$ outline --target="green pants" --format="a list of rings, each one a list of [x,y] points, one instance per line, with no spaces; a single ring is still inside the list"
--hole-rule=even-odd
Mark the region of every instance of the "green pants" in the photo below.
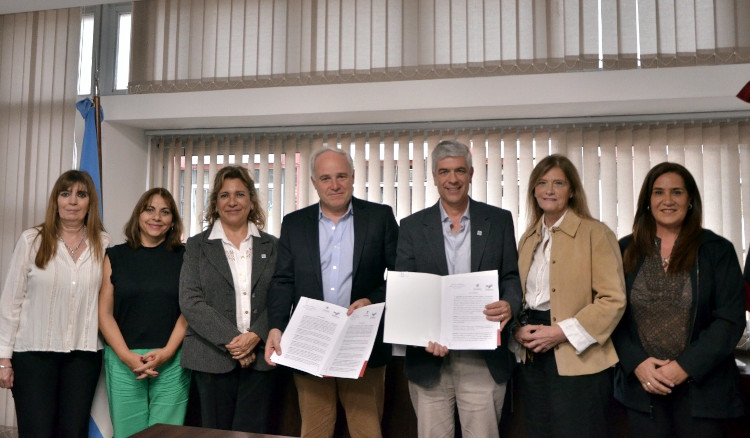
[[[127,437],[158,423],[182,425],[184,421],[188,400],[190,384],[190,371],[180,367],[180,350],[157,370],[159,373],[158,377],[138,380],[129,368],[120,360],[112,349],[107,346],[104,353],[104,362],[107,392],[109,399],[109,407],[115,438]],[[151,349],[136,349],[130,350],[138,354],[146,354]]]

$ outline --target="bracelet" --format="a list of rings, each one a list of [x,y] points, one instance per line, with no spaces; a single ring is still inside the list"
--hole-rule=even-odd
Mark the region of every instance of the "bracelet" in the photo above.
[[[0,365],[0,369],[12,369],[12,366],[10,365]]]

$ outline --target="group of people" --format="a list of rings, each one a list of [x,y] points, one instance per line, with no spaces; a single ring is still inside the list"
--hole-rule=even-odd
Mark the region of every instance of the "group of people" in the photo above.
[[[420,437],[454,437],[456,412],[463,436],[497,437],[508,381],[517,371],[528,437],[606,437],[608,412],[612,396],[626,407],[633,436],[724,436],[724,420],[746,413],[733,352],[746,324],[742,273],[732,243],[702,227],[702,202],[693,176],[680,164],[662,163],[649,170],[640,192],[632,234],[620,240],[590,213],[579,174],[568,158],[555,154],[540,160],[528,178],[528,225],[516,247],[512,215],[507,211],[469,198],[473,170],[470,148],[456,141],[442,141],[431,153],[432,175],[440,197],[436,204],[403,219],[399,228],[391,207],[353,198],[354,169],[350,155],[335,148],[318,150],[310,157],[311,180],[321,202],[286,215],[278,239],[264,232],[265,214],[250,174],[241,166],[225,166],[215,175],[206,216],[208,229],[182,243],[183,230],[177,206],[170,192],[157,187],[142,194],[125,228],[126,243],[112,247],[100,221],[97,195],[90,177],[82,171],[66,171],[53,186],[44,222],[20,235],[0,299],[0,387],[13,389],[20,437],[86,436],[92,399],[103,362],[115,436],[128,436],[157,423],[182,424],[192,379],[198,393],[203,427],[266,433],[275,383],[271,354],[283,355],[281,339],[294,307],[302,296],[348,307],[348,311],[385,300],[387,271],[409,271],[446,275],[497,270],[500,300],[486,305],[483,317],[499,325],[498,348],[488,351],[452,351],[436,342],[406,349],[405,370]],[[392,346],[383,342],[381,326],[364,374],[360,379],[322,378],[294,372],[304,437],[332,437],[338,404],[343,405],[351,437],[380,437],[386,369]],[[102,355],[99,331],[106,342]]]

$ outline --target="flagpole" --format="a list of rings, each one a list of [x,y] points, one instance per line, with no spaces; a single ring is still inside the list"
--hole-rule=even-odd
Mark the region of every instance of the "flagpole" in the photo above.
[[[94,91],[93,100],[95,115],[96,138],[97,142],[98,163],[100,179],[99,183],[103,195],[103,184],[102,161],[102,152],[101,129],[101,106],[100,101],[99,78],[98,67],[95,72],[94,83]],[[99,199],[100,203],[103,205],[103,200]]]

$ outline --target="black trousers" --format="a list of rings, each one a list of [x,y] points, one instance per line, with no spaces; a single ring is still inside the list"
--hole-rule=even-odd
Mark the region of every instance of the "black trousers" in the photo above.
[[[552,437],[557,438],[582,438],[586,437],[599,438],[608,436],[607,420],[609,416],[614,384],[612,367],[595,374],[576,376],[559,376],[553,349],[545,353],[534,353],[533,358],[520,365],[520,374],[519,379],[521,396],[524,405],[526,429],[528,438]],[[529,323],[549,325],[549,312],[529,311]]]
[[[631,436],[640,438],[663,437],[677,437],[718,438],[726,436],[725,424],[724,420],[692,417],[690,413],[689,398],[689,383],[684,383],[672,389],[672,393],[666,396],[652,395],[651,400],[652,409],[650,413],[646,413],[628,409],[628,419]]]
[[[613,395],[613,372],[611,368],[595,374],[576,376],[559,376],[557,368],[553,351],[551,351],[543,354],[534,354],[533,362],[528,361],[520,366],[520,392],[524,404],[526,429],[528,438],[548,437],[553,438],[571,437],[580,438],[586,437],[597,438],[608,436],[607,420]]]
[[[68,353],[46,352],[22,352],[14,353],[12,359],[14,374],[14,382],[12,390],[16,409],[19,436],[32,438],[65,437],[88,437],[89,420],[92,402],[101,370],[102,356],[101,351],[97,352],[74,351]]]
[[[272,371],[261,372],[246,368],[241,368],[239,366],[229,373],[217,374],[193,371],[193,376],[197,391],[199,395],[202,427],[256,433],[266,433],[275,377]]]

